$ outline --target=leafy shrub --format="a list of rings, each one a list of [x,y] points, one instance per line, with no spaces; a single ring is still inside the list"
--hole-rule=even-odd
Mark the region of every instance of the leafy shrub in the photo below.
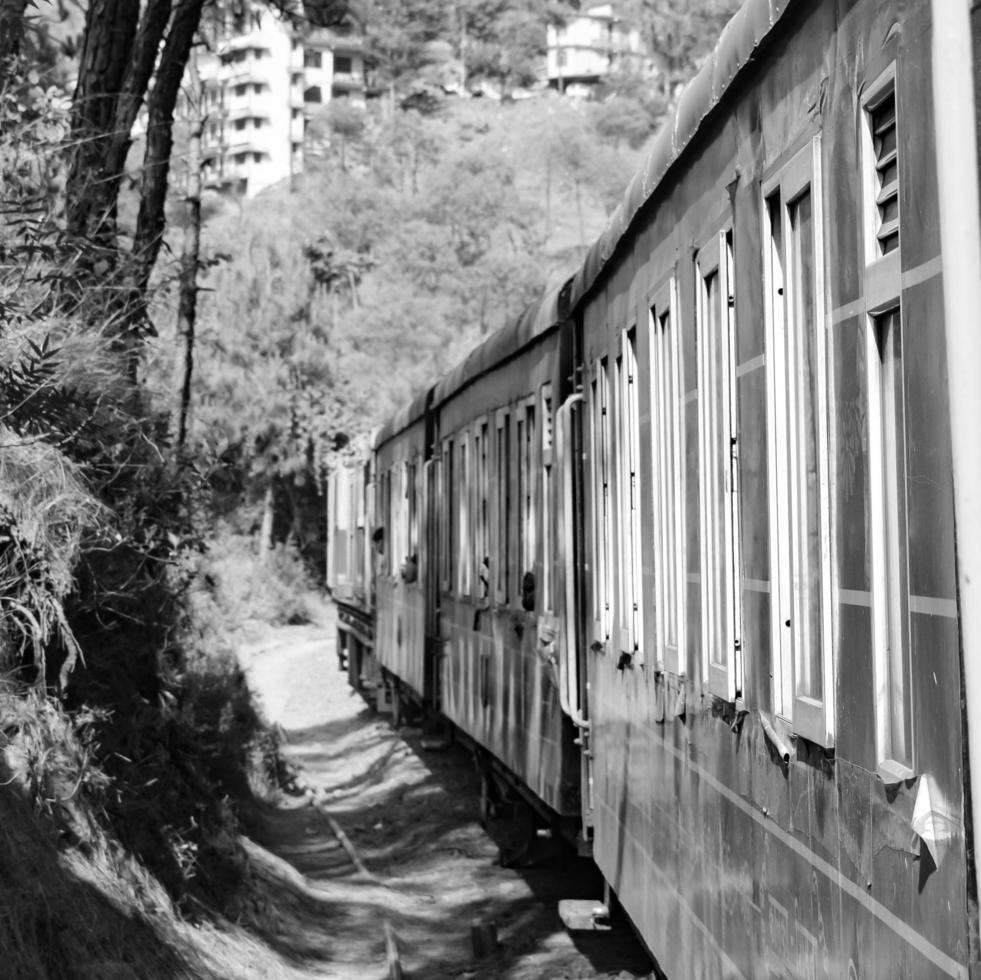
[[[203,581],[209,589],[211,598],[225,622],[234,627],[250,621],[257,621],[272,625],[296,625],[310,622],[312,618],[307,597],[314,586],[296,549],[292,545],[276,544],[264,557],[260,555],[258,543],[253,538],[225,533],[220,535],[212,545],[202,563]]]

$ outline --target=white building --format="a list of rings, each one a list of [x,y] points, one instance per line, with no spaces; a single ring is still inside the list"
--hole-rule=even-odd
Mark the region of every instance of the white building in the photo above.
[[[203,92],[203,106],[206,118],[202,138],[203,186],[250,196],[303,170],[305,125],[309,113],[334,98],[347,97],[363,101],[367,91],[363,38],[355,27],[317,28],[300,33],[267,10],[250,13],[245,29],[230,34],[217,45],[216,53],[200,57],[198,66]]]
[[[639,29],[616,15],[610,3],[588,7],[570,18],[563,27],[548,26],[547,31],[547,77],[549,85],[572,95],[579,89],[583,93],[612,73],[620,71],[651,72],[651,64],[642,42]]]

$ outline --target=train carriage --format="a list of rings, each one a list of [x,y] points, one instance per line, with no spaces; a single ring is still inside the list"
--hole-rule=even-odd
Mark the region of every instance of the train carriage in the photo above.
[[[568,389],[571,364],[571,334],[560,313],[561,290],[555,290],[483,345],[434,389],[437,509],[441,515],[439,567],[440,708],[444,715],[504,766],[557,816],[578,816],[580,765],[574,730],[562,710],[558,671],[558,623],[564,597],[558,554],[558,460],[553,431],[556,411]]]
[[[357,686],[365,667],[371,668],[375,623],[374,594],[374,570],[370,540],[370,531],[373,513],[371,465],[369,461],[336,468],[329,476],[326,489],[328,542],[327,547],[326,583],[337,610],[337,648],[340,663],[348,670],[352,685]]]
[[[429,562],[427,539],[430,518],[425,491],[426,467],[430,457],[426,413],[430,397],[427,390],[376,433],[373,446],[376,510],[372,534],[376,557],[375,596],[378,626],[374,655],[378,664],[394,682],[389,684],[398,711],[404,694],[418,702],[431,702],[434,696],[433,677],[426,654],[427,618],[427,597],[424,574]]]
[[[976,65],[952,87],[933,63],[939,29],[951,44],[954,0],[746,0],[664,127],[619,209],[573,279],[481,345],[461,366],[382,429],[369,467],[365,529],[334,504],[330,555],[349,555],[373,528],[386,528],[377,593],[378,656],[386,683],[411,690],[506,770],[560,827],[577,829],[664,973],[673,977],[970,977],[981,964],[970,791],[981,683],[968,641],[981,509],[981,458],[958,408],[975,381],[946,347],[974,335],[950,313],[958,288],[981,309],[977,159],[956,172],[934,138],[933,117],[965,102],[975,111],[981,78]],[[342,590],[342,623],[373,614]],[[973,17],[973,44],[981,51],[981,16]],[[953,473],[978,471],[977,488]]]
[[[580,335],[584,400],[579,419],[590,462],[583,482],[586,615],[579,645],[587,647],[595,859],[669,976],[965,977],[974,909],[969,909],[954,524],[935,146],[922,121],[931,119],[929,6],[884,3],[748,2],[729,25],[710,61],[687,90],[614,224],[581,269],[572,288]],[[940,846],[916,833],[944,824]]]

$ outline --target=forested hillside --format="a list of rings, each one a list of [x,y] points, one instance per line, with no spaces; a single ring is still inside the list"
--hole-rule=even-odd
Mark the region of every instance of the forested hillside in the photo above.
[[[613,6],[639,26],[660,69],[653,79],[615,73],[586,100],[564,99],[540,83],[547,23],[561,24],[577,7],[563,2],[372,0],[357,9],[376,59],[376,80],[383,95],[362,107],[344,100],[327,104],[308,120],[306,172],[298,179],[238,206],[216,201],[202,237],[205,263],[191,429],[199,446],[234,469],[236,489],[248,500],[276,507],[278,534],[292,534],[312,556],[310,508],[316,508],[321,478],[333,454],[359,451],[371,429],[459,360],[485,335],[501,326],[550,286],[570,275],[618,202],[681,82],[693,73],[736,4],[735,0],[628,0]],[[467,98],[486,82],[503,99]]]
[[[313,487],[334,452],[362,451],[369,430],[460,360],[482,337],[506,324],[546,289],[568,276],[617,203],[640,155],[619,132],[600,133],[596,108],[547,96],[517,103],[457,99],[430,116],[412,110],[389,112],[379,102],[344,118],[345,133],[333,132],[330,145],[292,188],[274,188],[240,208],[228,208],[207,223],[203,252],[209,265],[200,306],[192,432],[205,451],[231,463],[257,500],[273,478],[282,489],[285,503]],[[173,343],[164,335],[162,352]]]
[[[104,964],[127,963],[142,976],[267,976],[261,955],[222,970],[199,966],[231,933],[207,930],[224,913],[255,922],[248,862],[236,839],[244,800],[278,776],[274,737],[262,727],[230,650],[245,620],[301,621],[309,615],[303,592],[317,585],[323,478],[339,458],[359,451],[371,429],[542,292],[571,273],[615,205],[680,82],[709,47],[729,2],[631,0],[664,68],[656,83],[616,77],[590,101],[575,102],[535,88],[547,22],[569,16],[573,4],[508,0],[367,0],[351,9],[341,0],[143,0],[0,0],[0,978],[116,976]],[[249,199],[196,194],[188,166],[191,132],[177,109],[194,84],[185,72],[194,52],[215,39],[218,20],[244,16],[252,8],[290,19],[298,31],[357,15],[376,56],[377,95],[364,106],[333,102],[310,115],[303,176]],[[485,83],[501,99],[471,97]],[[203,932],[184,929],[187,915],[198,916]]]

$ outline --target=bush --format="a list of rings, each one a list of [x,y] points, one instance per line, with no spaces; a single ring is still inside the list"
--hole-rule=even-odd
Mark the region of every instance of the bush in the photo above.
[[[312,621],[308,597],[314,586],[298,552],[292,545],[277,544],[262,559],[256,540],[245,536],[223,533],[211,546],[202,563],[202,585],[208,588],[210,600],[214,602],[221,617],[232,627],[241,626],[250,620],[273,625],[299,625]],[[208,600],[199,598],[194,601],[203,606]]]

